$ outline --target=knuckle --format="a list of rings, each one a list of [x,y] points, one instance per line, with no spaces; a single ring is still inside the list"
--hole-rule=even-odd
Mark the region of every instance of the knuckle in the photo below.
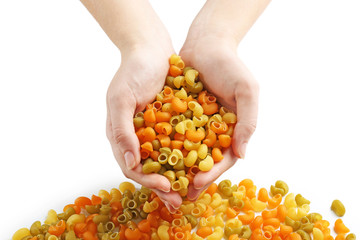
[[[118,144],[123,143],[126,138],[127,138],[126,130],[123,127],[117,126],[112,128],[113,132],[112,134],[116,144]]]
[[[255,132],[257,125],[256,121],[252,121],[248,122],[239,122],[238,125],[239,123],[239,127],[241,130],[241,134],[243,135],[250,136]]]

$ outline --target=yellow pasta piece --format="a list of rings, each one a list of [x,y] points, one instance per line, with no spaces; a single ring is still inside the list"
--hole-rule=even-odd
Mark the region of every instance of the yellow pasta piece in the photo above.
[[[184,135],[186,130],[185,126],[185,122],[183,121],[181,122],[180,122],[175,126],[175,130],[176,132],[181,134]]]
[[[250,200],[251,206],[252,206],[254,211],[257,212],[261,212],[266,209],[267,205],[267,203],[265,202],[263,202],[259,200],[255,197]]]
[[[205,239],[201,237],[196,234],[196,232],[193,232],[191,236],[191,239],[194,240],[203,240]]]
[[[198,158],[198,152],[195,150],[191,150],[188,154],[184,160],[184,163],[186,167],[190,167],[193,166]]]
[[[175,96],[179,98],[180,99],[184,100],[187,99],[188,96],[187,93],[184,88],[180,88],[182,89],[180,90],[179,91],[175,93]]]
[[[157,231],[158,236],[160,240],[169,240],[170,238],[168,231],[169,227],[170,226],[163,225],[159,226],[159,227]]]
[[[68,231],[73,230],[73,228],[76,223],[80,223],[85,222],[85,215],[83,214],[74,214],[70,216],[66,222],[66,226]]]
[[[195,205],[195,204],[190,202],[190,203],[185,204],[184,202],[180,207],[180,209],[183,213],[185,215],[191,214],[191,210],[194,209]]]
[[[294,193],[288,193],[290,194],[286,195],[284,202],[284,205],[288,208],[296,208],[297,206],[297,204],[295,200],[295,196]]]
[[[195,143],[191,141],[190,141],[187,139],[185,139],[184,144],[184,148],[189,151],[194,150],[196,150],[200,147],[201,143],[202,142],[197,142]]]
[[[202,107],[199,103],[194,101],[190,101],[188,104],[188,108],[192,111],[193,111],[193,116],[198,117],[196,118],[200,118],[203,114],[203,112],[204,112]]]
[[[204,159],[207,156],[208,152],[208,146],[205,144],[201,144],[198,149],[197,152],[197,154],[200,159]]]
[[[313,240],[324,240],[324,236],[322,231],[318,228],[314,227],[312,232],[313,234]]]
[[[209,205],[211,203],[212,199],[210,194],[206,193],[200,198],[197,198],[199,199],[195,202],[198,203],[202,203],[206,205]]]
[[[13,240],[22,240],[24,237],[31,236],[30,230],[27,228],[22,228],[18,230],[13,234],[12,239]]]
[[[212,157],[211,156],[207,156],[204,160],[200,161],[199,165],[199,169],[202,171],[207,172],[205,171],[210,171],[214,165],[214,162]]]
[[[49,225],[57,223],[58,219],[58,218],[57,214],[55,210],[51,209],[52,210],[49,210],[45,221],[44,222],[45,224],[49,224]]]
[[[222,198],[219,193],[214,193],[212,196],[212,200],[210,206],[214,209],[218,207],[219,206],[220,206],[222,199]]]
[[[203,115],[199,117],[193,116],[193,119],[192,119],[195,126],[197,127],[201,127],[207,124],[208,120],[209,119],[207,115]]]
[[[134,184],[133,184],[129,182],[123,182],[119,185],[119,189],[121,193],[124,193],[125,190],[129,190],[133,193],[135,192],[135,188]]]
[[[218,213],[217,213],[215,217],[215,226],[220,226],[218,227],[224,228],[225,224],[224,223],[223,217],[224,213],[222,212]]]
[[[208,240],[221,240],[223,238],[224,234],[224,232],[222,228],[218,226],[216,226],[213,232],[213,233],[208,236],[207,237]]]
[[[225,224],[225,227],[228,227],[233,229],[238,228],[240,228],[242,226],[242,222],[238,219],[237,218],[234,218],[227,220]]]
[[[173,83],[174,84],[176,88],[181,88],[179,87],[184,86],[185,81],[185,77],[183,76],[178,76],[174,78]]]
[[[193,86],[195,82],[195,81],[197,78],[199,73],[198,71],[194,69],[192,69],[188,70],[185,74],[185,79],[186,83],[190,85],[191,86]]]

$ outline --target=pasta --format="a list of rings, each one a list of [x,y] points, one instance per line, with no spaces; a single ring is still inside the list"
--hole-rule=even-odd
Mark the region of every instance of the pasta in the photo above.
[[[345,212],[345,208],[341,201],[339,200],[335,200],[332,202],[331,209],[338,217],[340,217],[344,216]]]
[[[195,202],[187,201],[186,196],[190,182],[188,175],[197,173],[197,166],[193,165],[190,169],[174,170],[164,170],[163,175],[167,177],[172,184],[173,189],[178,191],[184,200],[179,209],[174,213],[170,213],[165,205],[155,193],[144,187],[138,190],[129,182],[120,183],[119,188],[112,188],[109,192],[105,190],[100,190],[98,196],[94,195],[90,198],[82,196],[75,199],[74,204],[69,204],[65,206],[62,213],[57,214],[54,210],[50,210],[45,221],[51,221],[51,224],[43,224],[39,221],[35,221],[29,228],[22,228],[15,232],[12,239],[19,240],[40,240],[57,239],[74,240],[78,239],[91,240],[131,240],[166,239],[170,240],[213,239],[246,240],[312,240],[356,240],[355,233],[348,234],[350,231],[340,218],[335,221],[334,229],[337,234],[335,238],[331,236],[330,223],[322,218],[319,213],[309,213],[310,208],[308,202],[303,200],[299,194],[297,198],[291,193],[283,196],[279,192],[269,198],[267,189],[261,188],[257,194],[253,180],[245,179],[238,184],[234,184],[229,180],[223,180],[218,184],[214,183],[210,185],[206,191],[202,192]],[[166,147],[158,149],[160,153],[179,156],[181,152]],[[152,163],[152,159],[147,159],[145,164]],[[280,203],[284,197],[284,204]],[[255,215],[255,211],[261,214]],[[197,154],[197,150],[192,150]]]

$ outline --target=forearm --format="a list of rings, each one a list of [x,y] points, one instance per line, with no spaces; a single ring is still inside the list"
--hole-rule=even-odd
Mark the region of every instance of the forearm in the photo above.
[[[220,39],[226,41],[236,47],[257,19],[262,13],[270,1],[271,0],[207,0],[207,1],[193,22],[186,41],[198,40],[203,37]]]
[[[161,38],[169,39],[166,29],[156,14],[147,0],[108,0],[104,1],[92,0],[80,0],[100,25],[115,45],[119,48],[122,53],[139,45]]]

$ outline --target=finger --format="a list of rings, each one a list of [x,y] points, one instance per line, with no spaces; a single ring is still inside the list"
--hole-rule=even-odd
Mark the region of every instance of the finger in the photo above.
[[[231,167],[237,162],[237,158],[231,150],[232,149],[227,149],[224,153],[224,159],[221,161],[215,164],[211,170],[207,172],[198,172],[195,176],[193,182],[193,187],[198,190],[203,188],[207,185],[213,182],[223,173]]]
[[[175,211],[178,209],[179,209],[182,203],[182,199],[178,192],[172,191],[168,192],[170,193],[165,193],[161,191],[154,189],[153,191],[156,193],[159,198],[163,201],[165,205],[171,213],[177,212]]]
[[[204,187],[203,187],[199,189],[195,189],[193,185],[190,185],[189,188],[187,196],[190,201],[195,201],[199,197],[201,193],[209,187],[211,183],[206,184]]]
[[[239,91],[237,91],[236,97],[237,119],[237,123],[235,127],[232,144],[232,148],[235,155],[240,158],[244,160],[247,145],[250,139],[256,128],[258,111],[258,98],[259,92],[257,83],[253,79],[250,83],[248,82],[239,87]]]
[[[140,147],[138,139],[135,133],[135,130],[133,124],[133,116],[136,105],[135,100],[129,96],[130,90],[126,84],[121,84],[117,91],[112,90],[112,91],[108,93],[108,111],[110,116],[112,135],[112,141],[117,145],[119,149],[119,153],[124,157],[124,160],[128,169],[132,169],[137,166],[140,162],[140,155],[139,151]]]

